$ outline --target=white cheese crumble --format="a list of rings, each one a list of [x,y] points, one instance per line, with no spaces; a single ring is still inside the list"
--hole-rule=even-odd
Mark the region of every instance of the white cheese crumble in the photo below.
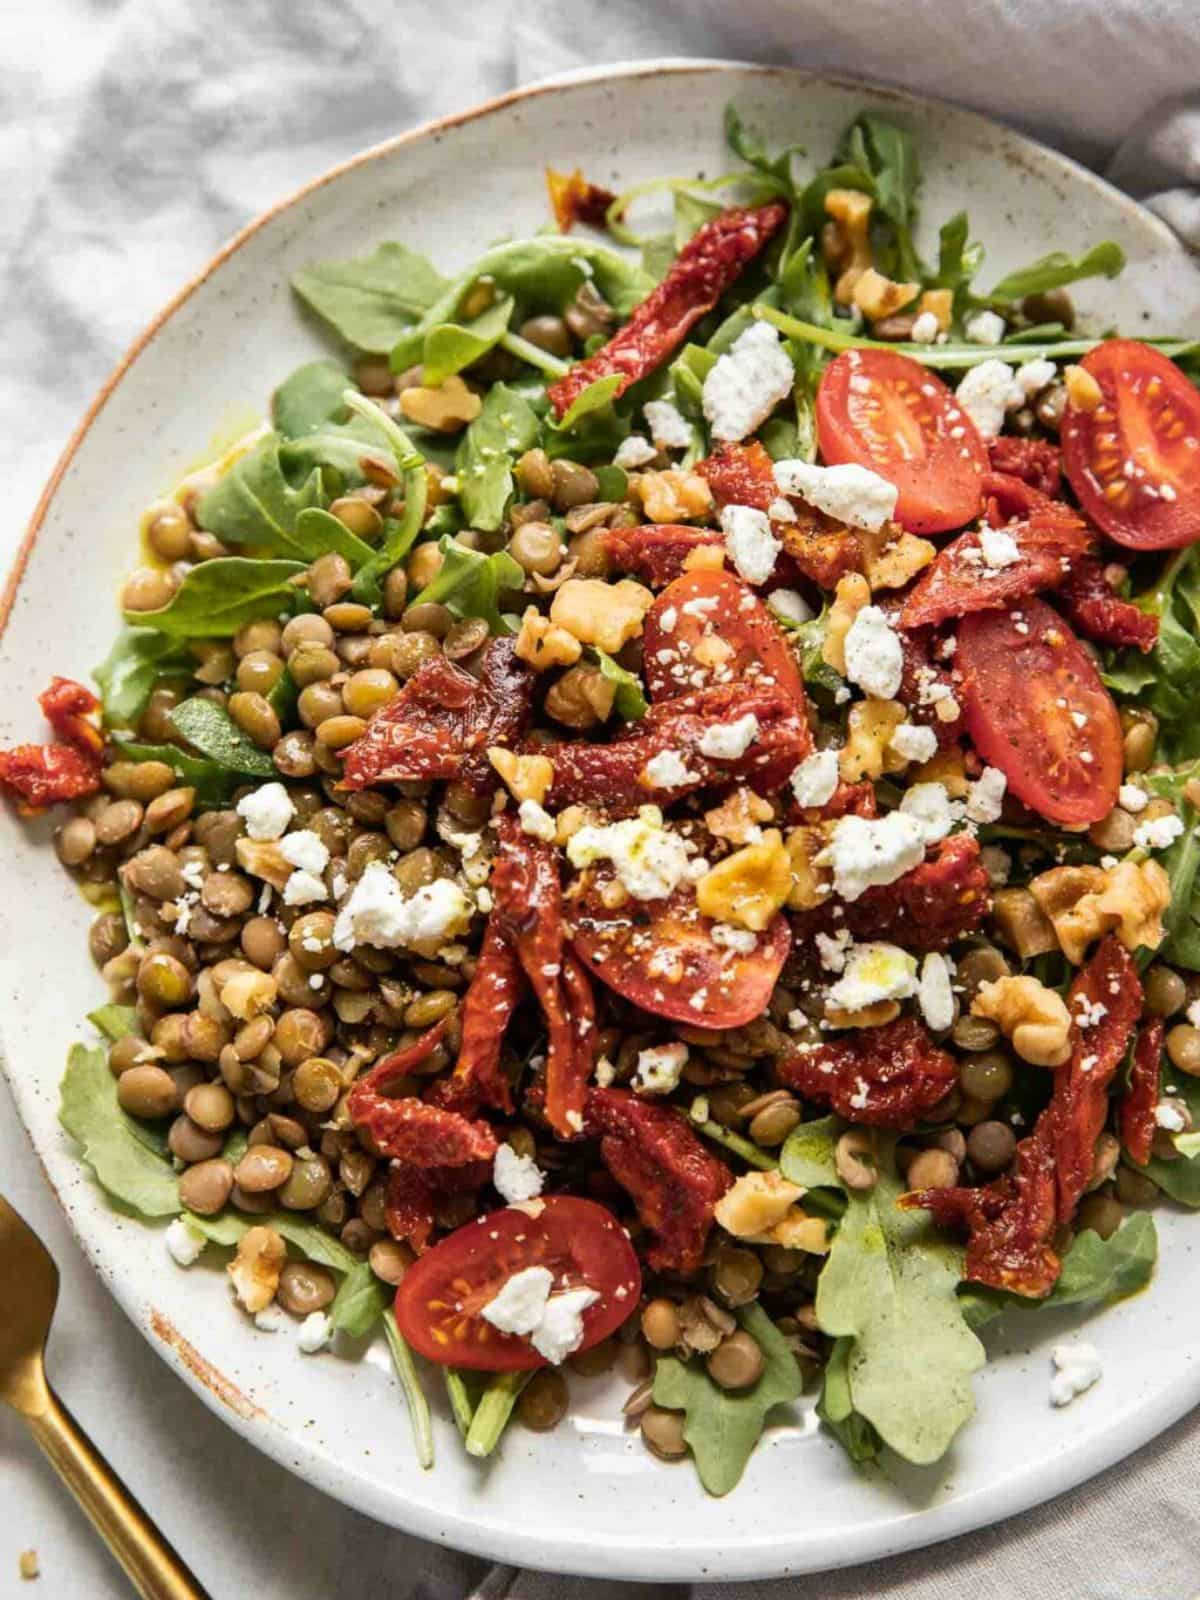
[[[255,1313],[254,1318],[255,1327],[260,1331],[275,1333],[281,1331],[287,1324],[287,1320],[282,1310],[277,1306],[273,1304]]]
[[[730,924],[716,923],[711,927],[710,934],[712,942],[718,946],[743,954],[749,953],[756,948],[758,937],[753,931]]]
[[[796,495],[838,522],[868,531],[878,531],[893,515],[898,497],[898,488],[876,473],[855,463],[819,466],[800,459],[786,459],[775,463],[774,472],[776,484],[786,494]]]
[[[467,931],[474,908],[464,891],[451,879],[440,879],[417,890],[412,896],[405,896],[386,865],[378,861],[369,863],[336,918],[333,941],[338,950],[348,951],[363,943],[387,949],[449,939]]]
[[[1006,776],[997,768],[985,767],[980,778],[968,785],[968,797],[966,801],[966,815],[971,821],[982,824],[993,823],[1001,817],[1002,804],[1007,785]]]
[[[777,496],[768,504],[767,513],[772,521],[781,521],[787,523],[794,523],[798,521],[798,514],[789,500],[782,496]]]
[[[911,340],[916,343],[931,344],[937,340],[940,329],[940,324],[935,313],[928,311],[923,311],[915,318],[911,331]]]
[[[963,814],[962,804],[952,800],[944,786],[936,781],[914,784],[906,790],[900,805],[900,811],[919,825],[925,844],[932,844],[945,837]]]
[[[1005,336],[1006,326],[1004,319],[995,312],[983,309],[964,321],[964,333],[967,339],[974,343],[992,346],[1000,344]]]
[[[892,750],[906,761],[922,763],[929,761],[936,754],[938,747],[937,736],[933,729],[920,724],[904,722],[895,729],[889,742]]]
[[[1054,1375],[1051,1381],[1050,1396],[1052,1404],[1057,1407],[1064,1406],[1095,1384],[1102,1375],[1103,1368],[1099,1354],[1094,1345],[1083,1341],[1070,1344],[1055,1345],[1052,1352]]]
[[[699,753],[714,759],[735,760],[743,755],[758,734],[760,725],[756,716],[749,712],[731,723],[713,725],[705,729],[698,743]]]
[[[645,438],[638,434],[630,434],[618,447],[613,458],[614,465],[627,470],[635,470],[655,460],[658,453],[655,447]]]
[[[1183,820],[1173,813],[1164,816],[1151,818],[1139,824],[1134,831],[1133,838],[1134,845],[1145,850],[1166,850],[1182,835],[1184,828]]]
[[[852,936],[847,929],[841,928],[831,935],[819,932],[814,936],[821,964],[824,969],[838,975],[845,969],[847,957],[853,943]]]
[[[683,786],[700,781],[700,775],[689,769],[682,755],[675,751],[663,751],[646,763],[642,776],[644,783],[655,787],[669,789]]]
[[[935,1032],[944,1032],[952,1026],[954,1019],[954,1003],[950,967],[945,956],[935,951],[925,955],[922,963],[918,991],[918,1003],[928,1027]]]
[[[859,1010],[885,1001],[907,999],[917,992],[917,965],[914,957],[896,945],[885,942],[871,942],[853,946],[846,955],[843,975],[827,990],[827,1004],[841,1010]]]
[[[979,529],[980,549],[984,564],[989,568],[999,570],[1017,563],[1021,557],[1020,549],[1012,534],[1002,528],[997,529],[985,524]]]
[[[330,1343],[333,1331],[330,1317],[324,1311],[315,1311],[304,1318],[297,1331],[296,1338],[300,1351],[305,1354],[315,1354]]]
[[[1013,368],[996,358],[991,358],[968,370],[957,387],[956,399],[983,439],[995,438],[1002,431],[1006,410],[1019,408],[1026,396],[1015,381]]]
[[[871,887],[890,884],[924,860],[925,838],[923,827],[917,819],[898,811],[879,818],[863,818],[849,814],[836,821],[830,843],[816,859],[816,863],[832,868],[836,892],[846,900],[856,900]]]
[[[688,1060],[688,1050],[685,1044],[678,1042],[639,1051],[632,1086],[635,1092],[650,1095],[662,1095],[670,1093],[678,1086],[682,1071]]]
[[[746,506],[728,505],[721,511],[720,518],[727,552],[740,576],[748,583],[761,584],[770,577],[783,544],[772,532],[770,520],[764,512]]]
[[[652,438],[660,448],[673,449],[686,449],[692,444],[692,427],[670,400],[653,400],[647,402],[642,409]]]
[[[532,1334],[542,1319],[553,1283],[553,1275],[546,1267],[530,1266],[511,1275],[492,1299],[481,1308],[481,1315],[501,1332],[524,1336]]]
[[[1118,802],[1122,809],[1132,814],[1140,813],[1148,805],[1149,795],[1137,785],[1126,783],[1121,785],[1118,792]]]
[[[767,598],[767,605],[772,612],[786,622],[798,625],[812,619],[815,614],[812,608],[799,592],[784,587],[773,591]]]
[[[884,700],[893,699],[900,687],[903,670],[903,651],[901,641],[883,610],[876,605],[867,605],[858,612],[845,637],[844,646],[847,678],[870,696]]]
[[[576,832],[567,844],[567,855],[573,866],[582,868],[601,859],[611,860],[622,885],[636,899],[667,898],[689,874],[689,847],[680,836],[664,829],[662,813],[656,806],[641,807],[637,816],[602,826],[587,825]]]
[[[177,1218],[171,1222],[166,1231],[165,1238],[166,1247],[173,1260],[181,1267],[190,1267],[199,1257],[203,1251],[207,1242],[205,1236],[194,1229],[182,1218]]]
[[[1047,359],[1036,359],[1017,366],[1015,377],[1015,382],[1026,398],[1030,399],[1055,380],[1058,372],[1054,363]]]
[[[739,335],[729,352],[720,356],[709,372],[702,389],[702,408],[714,439],[739,442],[755,430],[792,391],[796,379],[792,361],[782,346],[778,331],[771,324],[760,321],[753,324]]]
[[[793,770],[790,781],[797,803],[803,807],[818,807],[827,803],[835,791],[839,780],[839,759],[837,750],[820,750],[810,755]]]
[[[282,896],[284,904],[290,906],[301,905],[324,901],[328,898],[328,891],[324,879],[315,873],[298,869],[291,873],[284,887]]]
[[[284,859],[294,867],[310,874],[318,875],[324,871],[329,862],[329,851],[319,835],[312,830],[304,829],[288,834],[279,841],[279,850]]]
[[[547,1360],[556,1366],[580,1347],[584,1335],[582,1313],[599,1299],[598,1291],[587,1288],[577,1288],[552,1296],[547,1302],[541,1319],[531,1338],[532,1346]]]
[[[1178,1106],[1167,1102],[1160,1102],[1155,1109],[1155,1122],[1158,1127],[1173,1133],[1183,1133],[1187,1127],[1186,1119]]]
[[[557,830],[555,820],[538,801],[531,799],[521,801],[518,811],[518,816],[522,831],[545,842],[554,842]]]
[[[534,1199],[542,1194],[544,1175],[532,1156],[520,1154],[508,1143],[500,1143],[495,1153],[493,1163],[493,1184],[500,1195],[509,1205]]]
[[[273,781],[242,797],[237,803],[236,810],[245,822],[247,833],[252,840],[271,841],[281,838],[294,814],[294,806],[284,785]]]

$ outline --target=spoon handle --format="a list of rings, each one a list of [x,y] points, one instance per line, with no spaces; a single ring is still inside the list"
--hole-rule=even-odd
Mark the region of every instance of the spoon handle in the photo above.
[[[58,1398],[47,1389],[47,1405],[26,1419],[40,1448],[97,1530],[143,1600],[209,1600],[207,1593],[151,1521]]]

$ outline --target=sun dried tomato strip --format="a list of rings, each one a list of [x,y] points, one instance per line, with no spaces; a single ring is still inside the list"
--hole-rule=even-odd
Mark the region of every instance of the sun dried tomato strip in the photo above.
[[[1115,935],[1108,935],[1075,979],[1066,1000],[1072,1019],[1072,1052],[1068,1061],[1056,1070],[1052,1102],[1059,1221],[1068,1222],[1092,1175],[1096,1141],[1105,1124],[1109,1108],[1108,1089],[1126,1052],[1141,1011],[1142,989],[1135,962]]]
[[[513,1108],[510,1083],[500,1064],[504,1034],[526,984],[516,952],[501,930],[499,920],[489,918],[475,972],[461,1007],[461,1046],[448,1091],[466,1104],[483,1103],[510,1114]]]
[[[629,811],[648,803],[667,803],[703,787],[743,781],[762,794],[778,789],[812,748],[811,732],[795,701],[776,687],[731,684],[713,687],[655,705],[640,722],[605,746],[578,741],[538,747],[554,763],[555,775],[547,804],[556,808],[576,803]],[[755,714],[760,728],[743,756],[721,760],[701,754],[697,746],[713,724],[732,722],[747,714]],[[669,750],[683,758],[689,781],[669,786],[644,781],[647,762]]]
[[[975,837],[959,833],[930,846],[926,860],[888,886],[870,888],[854,902],[832,902],[793,916],[792,923],[798,942],[810,944],[817,932],[831,933],[843,928],[857,939],[884,939],[916,951],[943,951],[980,926],[991,904],[990,884],[980,859],[980,847]]]
[[[364,733],[344,751],[342,787],[354,790],[384,782],[455,778],[487,793],[496,781],[485,752],[491,745],[511,745],[523,736],[532,713],[534,674],[515,654],[512,639],[496,639],[488,646],[478,680],[440,655],[423,663],[397,696],[372,716]]]
[[[785,206],[775,203],[754,209],[731,208],[702,226],[682,249],[660,284],[637,306],[624,326],[596,354],[577,364],[547,390],[556,417],[562,417],[582,391],[601,378],[614,374],[620,375],[619,393],[660,366],[682,342],[689,329],[712,308],[781,226],[787,214]]]
[[[723,544],[719,530],[681,525],[662,524],[631,528],[616,528],[605,531],[604,540],[610,560],[619,570],[636,572],[656,587],[661,587],[682,575],[687,557],[698,547]]]
[[[1116,595],[1105,578],[1103,563],[1094,555],[1084,555],[1072,563],[1071,569],[1058,589],[1058,598],[1068,619],[1077,630],[1098,643],[1119,647],[1133,647],[1145,652],[1150,652],[1158,641],[1159,619],[1140,610],[1136,605]]]
[[[713,1207],[733,1182],[733,1173],[698,1140],[681,1112],[668,1105],[649,1103],[623,1090],[594,1088],[587,1096],[586,1133],[600,1138],[600,1155],[611,1174],[632,1198],[640,1220],[656,1237],[646,1256],[652,1269],[689,1274],[699,1269],[713,1220]]]
[[[958,1073],[955,1060],[935,1043],[925,1026],[914,1018],[902,1018],[881,1027],[857,1029],[810,1049],[796,1045],[776,1061],[775,1071],[779,1081],[805,1098],[833,1108],[840,1115],[856,1123],[899,1129],[911,1128],[956,1085]]]
[[[97,757],[103,749],[104,743],[102,732],[87,718],[100,711],[100,702],[90,690],[76,681],[57,676],[52,679],[49,687],[39,697],[39,705],[59,740],[76,748],[83,754]]]
[[[994,527],[1003,526],[1012,521],[1027,518],[1040,509],[1045,509],[1053,504],[1049,498],[1017,476],[1009,473],[992,471],[984,474],[983,485],[984,520]]]
[[[577,167],[569,175],[547,167],[545,173],[547,188],[552,209],[561,232],[569,232],[576,221],[599,227],[605,224],[608,209],[616,197],[614,193],[585,179],[581,169]]]
[[[1036,509],[1027,520],[1007,524],[1003,530],[1017,546],[1018,557],[1005,566],[989,566],[984,558],[981,534],[973,529],[960,535],[943,548],[931,566],[923,573],[907,596],[898,620],[905,629],[934,625],[976,610],[1004,609],[1012,602],[1061,584],[1070,568],[1086,551],[1090,537],[1083,522],[1066,508]]]
[[[722,509],[729,504],[743,505],[765,512],[780,493],[775,481],[772,459],[760,441],[756,439],[745,443],[720,442],[711,455],[697,463],[695,470],[708,481],[718,507]]]
[[[476,1190],[489,1180],[491,1169],[487,1161],[472,1162],[452,1167],[426,1168],[398,1161],[390,1166],[385,1197],[385,1217],[389,1231],[394,1238],[409,1243],[418,1254],[424,1253],[436,1225],[437,1212],[443,1203],[462,1193]]]
[[[389,1099],[387,1091],[425,1062],[442,1043],[450,1020],[445,1017],[408,1046],[381,1059],[352,1085],[347,1104],[350,1120],[370,1135],[380,1154],[423,1167],[456,1166],[470,1161],[490,1159],[496,1148],[495,1134],[484,1122],[473,1122],[459,1113],[410,1096]]]
[[[936,660],[933,653],[937,636],[931,629],[913,629],[900,632],[903,657],[901,684],[896,697],[906,708],[909,719],[934,731],[942,749],[956,744],[964,731],[964,724],[953,678],[948,670]],[[884,604],[882,608],[896,623],[898,604]],[[948,718],[939,714],[939,707],[954,706],[954,715]]]
[[[100,764],[71,745],[60,744],[44,745],[25,744],[0,753],[0,789],[9,789],[18,798],[18,809],[27,814],[37,813],[49,806],[93,794],[100,788]]]
[[[1159,1096],[1162,1044],[1165,1027],[1163,1019],[1156,1019],[1143,1026],[1139,1032],[1131,1064],[1129,1086],[1121,1099],[1118,1113],[1120,1136],[1126,1152],[1137,1165],[1145,1165],[1150,1159],[1157,1126],[1155,1114]]]
[[[588,1081],[593,1067],[595,1040],[595,1010],[589,979],[566,946],[557,854],[552,846],[523,832],[515,816],[503,815],[496,821],[500,847],[490,883],[495,901],[492,918],[512,946],[540,1006],[548,1031],[546,1067],[546,1117],[557,1134],[566,1140],[580,1134]]]
[[[1061,490],[1061,455],[1058,447],[1047,440],[1001,435],[986,442],[991,471],[1020,479],[1046,498],[1057,498]]]

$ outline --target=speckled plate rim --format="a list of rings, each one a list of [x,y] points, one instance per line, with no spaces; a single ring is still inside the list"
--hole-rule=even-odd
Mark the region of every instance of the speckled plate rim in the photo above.
[[[43,1170],[85,1254],[136,1328],[211,1410],[248,1442],[300,1477],[380,1521],[425,1538],[513,1565],[629,1580],[712,1581],[777,1577],[838,1568],[929,1545],[996,1522],[1048,1501],[1124,1458],[1200,1404],[1200,1363],[1185,1383],[1159,1391],[1140,1408],[1115,1420],[1099,1438],[1089,1438],[981,1490],[962,1493],[940,1506],[914,1509],[884,1529],[868,1528],[851,1549],[844,1528],[824,1533],[805,1532],[802,1555],[787,1534],[774,1531],[740,1540],[728,1553],[702,1540],[665,1546],[614,1527],[602,1547],[556,1537],[552,1531],[499,1525],[453,1508],[414,1501],[362,1472],[336,1466],[283,1426],[262,1427],[262,1413],[169,1326],[142,1322],[144,1308],[56,1190],[22,1107],[21,1087],[8,1067],[0,1032],[0,1064]],[[847,75],[729,60],[667,58],[590,67],[508,92],[464,112],[427,122],[339,163],[260,214],[233,237],[165,306],[130,346],[98,392],[61,454],[28,523],[0,600],[0,638],[11,613],[28,560],[58,489],[84,439],[133,363],[180,307],[261,228],[340,176],[402,148],[499,113],[532,98],[569,93],[577,85],[671,74],[715,75],[735,71],[864,91],[910,108],[935,107],[1002,141],[1005,159],[1027,163],[1122,210],[1168,254],[1186,254],[1177,238],[1161,219],[1078,163],[986,117],[947,102]]]

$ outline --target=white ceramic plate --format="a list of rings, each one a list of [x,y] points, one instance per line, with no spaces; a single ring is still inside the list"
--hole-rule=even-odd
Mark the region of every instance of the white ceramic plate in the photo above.
[[[737,1492],[708,1500],[689,1465],[663,1466],[621,1428],[616,1383],[574,1380],[572,1419],[548,1437],[513,1428],[491,1464],[467,1461],[442,1407],[434,1472],[415,1467],[403,1405],[380,1348],[360,1361],[301,1357],[290,1338],[257,1333],[233,1310],[217,1268],[175,1269],[158,1233],[111,1210],[77,1165],[56,1120],[57,1082],[69,1043],[87,1031],[79,1020],[104,997],[85,950],[89,908],[65,884],[41,825],[30,830],[0,806],[0,990],[7,1072],[34,1144],[87,1251],[136,1327],[238,1433],[305,1478],[382,1521],[504,1561],[568,1572],[650,1579],[758,1578],[844,1565],[945,1538],[1044,1501],[1124,1456],[1200,1400],[1193,1311],[1200,1295],[1195,1223],[1162,1214],[1163,1262],[1152,1291],[1090,1322],[1106,1366],[1101,1385],[1063,1412],[1048,1405],[1048,1346],[1073,1320],[1015,1315],[989,1339],[995,1359],[978,1381],[979,1413],[940,1467],[853,1472],[838,1447],[818,1432],[810,1400],[768,1435]],[[272,385],[322,347],[288,294],[288,275],[305,262],[364,252],[391,236],[427,251],[443,269],[464,265],[491,241],[545,225],[544,164],[574,167],[617,188],[654,175],[725,171],[720,110],[730,97],[775,145],[799,140],[822,162],[842,126],[864,105],[878,106],[917,131],[926,177],[922,207],[931,229],[962,206],[989,252],[982,282],[1052,247],[1075,252],[1106,236],[1119,240],[1131,262],[1122,279],[1081,289],[1078,303],[1131,332],[1186,330],[1200,312],[1200,275],[1163,224],[1070,162],[973,115],[881,90],[791,72],[720,64],[644,65],[512,95],[480,110],[406,135],[337,169],[248,228],[142,337],[84,420],[34,517],[0,652],[0,744],[40,736],[34,697],[54,671],[85,679],[112,639],[118,578],[132,561],[139,510],[194,462],[217,426],[262,409]]]

